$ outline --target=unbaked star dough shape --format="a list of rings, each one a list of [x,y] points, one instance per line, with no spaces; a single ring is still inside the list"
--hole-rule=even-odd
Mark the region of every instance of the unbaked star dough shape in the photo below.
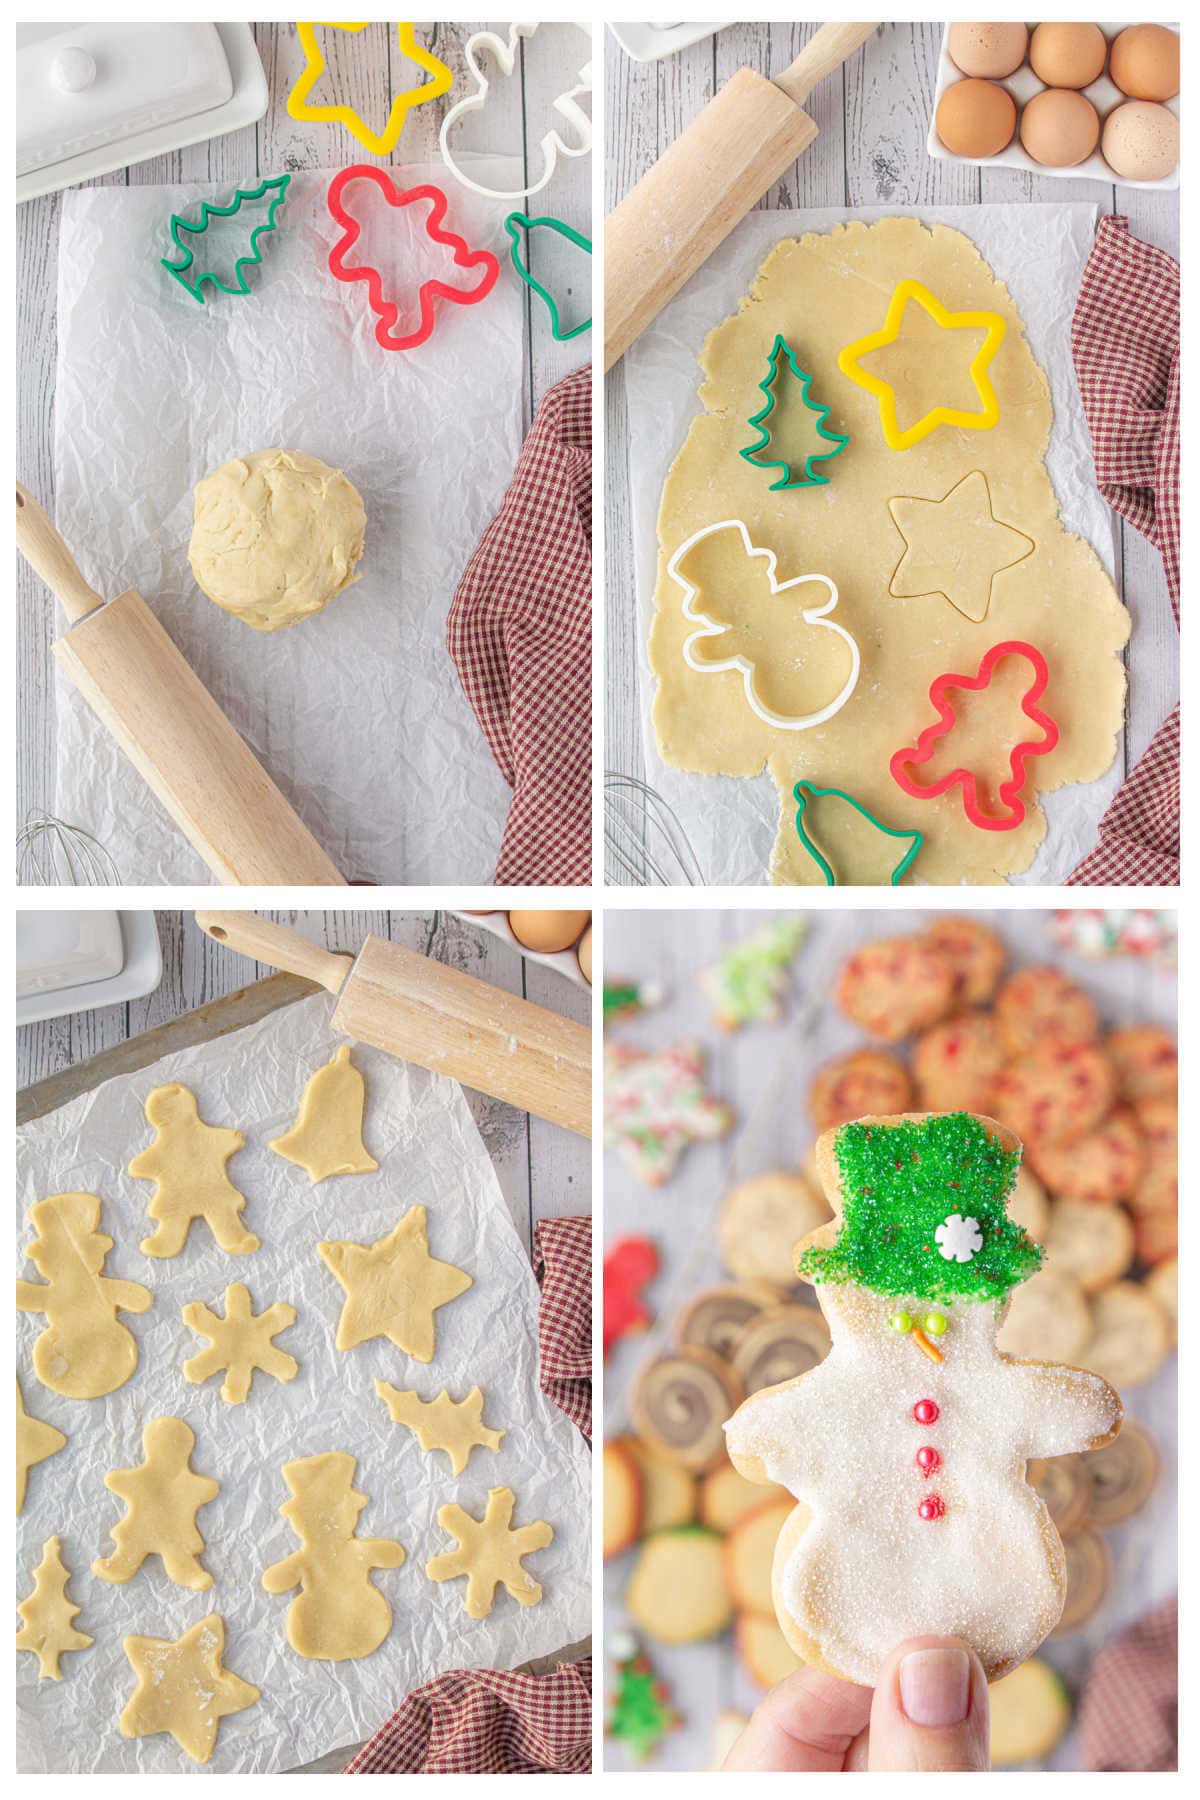
[[[375,1171],[379,1165],[366,1149],[361,1134],[366,1089],[361,1073],[352,1065],[349,1045],[341,1045],[330,1062],[314,1073],[306,1085],[296,1123],[288,1132],[270,1142],[270,1148],[285,1159],[305,1169],[314,1185],[333,1175]]]
[[[56,1535],[45,1541],[42,1560],[35,1572],[34,1587],[31,1593],[17,1608],[24,1625],[16,1638],[16,1648],[34,1652],[39,1658],[39,1678],[61,1679],[60,1658],[63,1652],[85,1649],[93,1644],[93,1638],[74,1628],[73,1621],[81,1610],[65,1593],[72,1572],[62,1562],[60,1538]]]
[[[143,1313],[153,1304],[150,1291],[139,1283],[106,1277],[102,1270],[114,1240],[99,1230],[101,1203],[96,1195],[66,1192],[35,1203],[28,1216],[38,1235],[26,1253],[45,1281],[18,1280],[16,1302],[19,1311],[44,1313],[48,1323],[34,1344],[33,1365],[41,1382],[69,1398],[98,1398],[119,1388],[133,1373],[138,1363],[138,1342],[115,1315],[121,1310]]]
[[[111,1583],[122,1584],[133,1578],[149,1555],[158,1555],[169,1578],[178,1585],[198,1591],[212,1587],[213,1577],[197,1560],[206,1545],[195,1523],[196,1512],[218,1494],[220,1483],[192,1471],[189,1459],[195,1444],[195,1435],[185,1421],[169,1416],[150,1420],[143,1431],[144,1463],[132,1469],[113,1470],[105,1478],[105,1486],[126,1503],[126,1514],[110,1531],[116,1548],[109,1557],[92,1562],[93,1573]]]
[[[478,1521],[453,1502],[438,1509],[438,1525],[457,1542],[457,1547],[428,1561],[425,1573],[435,1583],[463,1576],[468,1580],[463,1608],[472,1619],[486,1618],[493,1609],[496,1587],[502,1584],[511,1597],[524,1607],[537,1604],[542,1598],[542,1587],[523,1567],[521,1558],[549,1545],[555,1539],[552,1527],[543,1520],[512,1530],[510,1526],[516,1498],[509,1488],[490,1489],[484,1515]]]
[[[183,1373],[188,1381],[199,1384],[220,1369],[226,1372],[220,1395],[227,1404],[242,1404],[250,1394],[254,1371],[258,1368],[283,1383],[291,1381],[300,1368],[295,1358],[272,1344],[273,1338],[296,1322],[296,1311],[290,1304],[278,1302],[255,1316],[248,1288],[239,1282],[228,1286],[225,1293],[225,1316],[223,1320],[200,1301],[190,1302],[180,1310],[185,1324],[199,1336],[210,1339],[210,1347],[184,1362]]]
[[[966,618],[979,623],[987,616],[997,576],[1032,554],[1036,546],[1024,533],[994,518],[986,476],[976,470],[967,475],[939,500],[914,496],[894,497],[887,507],[906,546],[888,588],[898,598],[916,598],[939,593]]]
[[[423,1402],[414,1391],[401,1391],[385,1381],[376,1379],[375,1391],[384,1402],[393,1421],[408,1426],[425,1452],[444,1451],[456,1476],[464,1471],[473,1447],[480,1446],[498,1451],[505,1430],[486,1427],[482,1422],[483,1396],[477,1385],[459,1402],[452,1400],[445,1388],[433,1401]]]
[[[793,789],[798,779],[851,794],[877,819],[925,834],[921,856],[905,880],[938,885],[997,883],[1028,867],[1046,832],[1039,794],[1099,778],[1111,765],[1124,715],[1125,678],[1121,657],[1130,619],[1092,547],[1065,529],[1044,460],[1053,418],[1049,386],[1031,351],[1015,303],[965,233],[909,218],[892,218],[783,241],[767,256],[739,310],[710,333],[702,349],[701,406],[664,484],[658,517],[658,573],[648,655],[657,684],[653,717],[660,754],[671,768],[752,778],[768,769],[778,793],[778,828],[768,873],[776,884],[824,885],[823,874],[797,838]],[[715,518],[743,519],[753,542],[775,551],[780,579],[818,568],[838,585],[837,616],[861,648],[862,668],[857,688],[835,717],[799,734],[771,728],[747,709],[738,671],[698,674],[688,669],[681,647],[692,630],[667,564],[680,545]],[[1050,668],[1044,706],[1061,728],[1057,747],[1029,768],[1026,819],[1014,831],[980,831],[965,816],[956,792],[928,802],[909,799],[894,781],[888,761],[927,721],[929,686],[948,670],[975,669],[994,641],[1021,640],[1037,646]],[[843,346],[878,327],[887,296],[905,276],[916,276],[953,311],[994,311],[1006,320],[1006,332],[988,371],[1000,403],[1001,423],[986,432],[942,426],[904,452],[891,452],[881,440],[877,399],[842,376],[836,362]],[[888,592],[901,547],[887,504],[898,496],[944,496],[974,470],[986,476],[994,515],[1033,540],[1035,551],[1000,576],[993,612],[981,625],[955,610],[938,594],[903,599]],[[829,486],[816,493],[774,492],[739,455],[766,353],[777,334],[802,345],[815,388],[831,408],[830,427],[852,440]],[[889,375],[904,381],[905,418],[921,415],[947,398],[947,371],[925,352]],[[848,808],[821,846],[843,884],[880,880],[878,858],[866,869]],[[983,707],[975,744],[960,744],[978,767],[1004,766],[1011,746]],[[834,693],[845,677],[831,633],[809,634],[832,642],[814,646],[807,671]],[[797,649],[785,636],[774,650],[780,668]],[[719,564],[708,579],[736,578]],[[769,678],[761,655],[757,678]]]
[[[223,1667],[224,1622],[215,1611],[174,1640],[130,1635],[123,1640],[124,1651],[138,1683],[119,1720],[121,1736],[132,1739],[169,1732],[184,1753],[200,1764],[210,1760],[222,1718],[245,1710],[260,1698],[260,1690]]]
[[[345,1352],[375,1337],[385,1337],[411,1357],[428,1364],[435,1352],[435,1311],[472,1287],[472,1277],[454,1266],[429,1256],[426,1207],[414,1204],[390,1234],[368,1246],[341,1241],[319,1243],[318,1254],[347,1293],[337,1329],[336,1347]]]
[[[396,1540],[359,1538],[355,1534],[357,1518],[369,1500],[352,1486],[357,1460],[346,1452],[331,1452],[289,1461],[282,1472],[293,1497],[279,1509],[301,1542],[301,1549],[270,1567],[263,1573],[262,1586],[274,1596],[300,1588],[300,1595],[287,1610],[287,1637],[292,1648],[306,1659],[349,1660],[369,1655],[383,1642],[392,1625],[391,1607],[370,1579],[374,1568],[399,1568],[405,1560],[405,1550]]]
[[[28,1472],[30,1468],[52,1456],[64,1447],[68,1441],[65,1435],[55,1427],[34,1417],[26,1411],[18,1379],[16,1385],[16,1514],[21,1514],[26,1496]]]
[[[181,1083],[169,1083],[154,1089],[145,1100],[145,1117],[155,1129],[155,1142],[136,1156],[127,1167],[130,1176],[155,1182],[155,1191],[147,1209],[158,1228],[139,1245],[145,1256],[171,1258],[184,1248],[193,1219],[204,1219],[220,1247],[231,1254],[248,1254],[260,1248],[258,1236],[244,1229],[239,1216],[247,1201],[226,1175],[226,1163],[245,1143],[240,1130],[210,1126],[200,1119],[195,1095]]]

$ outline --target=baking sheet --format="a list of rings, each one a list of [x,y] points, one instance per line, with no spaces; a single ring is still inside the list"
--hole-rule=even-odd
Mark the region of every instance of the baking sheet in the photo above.
[[[430,181],[448,190],[447,226],[502,258],[497,287],[476,308],[442,304],[429,342],[412,352],[385,352],[376,342],[364,285],[335,282],[325,263],[339,232],[324,201],[332,170],[293,174],[276,230],[260,240],[264,266],[249,271],[250,297],[213,296],[201,307],[158,264],[171,251],[168,216],[199,217],[199,202],[229,203],[230,184],[74,189],[64,195],[58,263],[58,374],[55,407],[56,522],[93,585],[108,597],[136,587],[347,879],[410,884],[490,881],[510,797],[467,703],[444,645],[445,619],[456,583],[510,480],[521,444],[525,310],[501,223],[509,207],[448,182],[440,165],[389,168],[398,187]],[[196,481],[233,456],[275,445],[306,451],[345,471],[364,497],[368,522],[361,578],[318,615],[280,632],[261,635],[214,605],[194,583],[187,557]],[[63,674],[56,670],[57,814],[95,833],[114,856],[124,880],[141,885],[209,883],[213,878]],[[346,204],[364,224],[363,251],[412,242],[371,183],[353,183]],[[479,157],[480,180],[510,187],[517,159]],[[418,279],[444,273],[450,251],[413,250]],[[205,238],[187,240],[204,263]]]
[[[367,1737],[414,1687],[449,1667],[511,1667],[585,1637],[590,1628],[590,1457],[582,1437],[537,1388],[537,1285],[460,1087],[363,1045],[353,1051],[368,1088],[363,1138],[381,1166],[376,1174],[332,1178],[316,1186],[266,1146],[294,1121],[304,1083],[343,1040],[329,1027],[334,1001],[318,995],[221,1039],[106,1083],[18,1133],[18,1266],[28,1276],[29,1204],[58,1190],[100,1193],[103,1229],[116,1240],[105,1273],[142,1282],[155,1294],[151,1312],[122,1317],[139,1342],[140,1364],[130,1382],[100,1401],[71,1401],[45,1388],[32,1372],[31,1347],[45,1319],[18,1314],[18,1366],[28,1410],[68,1434],[68,1447],[30,1472],[27,1504],[17,1523],[18,1594],[28,1594],[44,1540],[57,1531],[91,1649],[64,1656],[62,1682],[40,1681],[34,1656],[17,1657],[17,1765],[22,1772],[184,1772],[195,1767],[168,1736],[122,1740],[116,1722],[135,1685],[120,1643],[127,1632],[173,1638],[215,1608],[226,1620],[226,1666],[263,1690],[258,1704],[222,1722],[210,1770],[276,1772]],[[355,1485],[369,1497],[357,1533],[399,1539],[408,1553],[402,1568],[373,1575],[393,1609],[392,1633],[371,1657],[341,1664],[302,1661],[286,1644],[285,1618],[292,1596],[272,1598],[261,1589],[261,1572],[299,1547],[278,1509],[288,1497],[281,1464],[330,1449],[357,1456]],[[124,1173],[131,1156],[151,1140],[141,1107],[148,1092],[168,1079],[192,1086],[206,1122],[237,1125],[248,1140],[229,1168],[249,1202],[242,1216],[263,1244],[252,1256],[225,1256],[198,1222],[178,1258],[154,1261],[140,1254],[151,1187]],[[221,1492],[197,1517],[215,1586],[199,1594],[172,1585],[154,1558],[127,1584],[115,1587],[90,1573],[124,1507],[102,1484],[108,1470],[140,1463],[142,1424],[166,1413],[184,1418],[197,1434],[192,1467],[221,1481]],[[413,1204],[428,1204],[431,1254],[466,1269],[475,1285],[436,1314],[437,1356],[424,1366],[381,1339],[342,1355],[333,1344],[344,1292],[314,1251],[326,1237],[373,1243]],[[516,1524],[547,1519],[556,1539],[527,1563],[545,1591],[540,1605],[522,1609],[500,1590],[491,1617],[474,1622],[463,1612],[464,1581],[430,1583],[423,1565],[450,1544],[434,1516],[451,1499],[479,1517],[491,1486],[513,1487]],[[235,1280],[248,1285],[256,1313],[278,1299],[294,1304],[298,1322],[277,1340],[302,1366],[288,1385],[258,1374],[244,1406],[225,1405],[216,1375],[199,1387],[184,1380],[180,1365],[205,1346],[179,1318],[184,1303],[199,1298],[222,1315],[224,1288]],[[372,1383],[379,1376],[431,1399],[445,1384],[456,1398],[477,1383],[485,1394],[485,1422],[507,1429],[498,1454],[477,1448],[457,1480],[442,1453],[427,1457],[408,1428],[393,1424]]]
[[[709,885],[766,883],[779,817],[778,791],[767,772],[753,779],[705,776],[667,768],[658,754],[651,719],[655,684],[646,659],[657,567],[657,516],[663,482],[700,407],[698,354],[709,332],[736,309],[768,253],[778,242],[846,222],[905,216],[956,228],[972,239],[999,279],[1006,283],[1022,316],[1029,342],[1050,383],[1055,416],[1046,460],[1065,526],[1091,543],[1111,576],[1116,566],[1116,519],[1095,488],[1091,448],[1070,356],[1070,321],[1099,210],[1092,204],[1028,204],[937,207],[905,206],[753,212],[638,340],[625,357],[629,415],[639,423],[630,438],[629,457],[640,626],[639,691],[647,781],[672,805],[687,831]],[[1061,882],[1094,843],[1098,822],[1122,778],[1119,759],[1102,779],[1038,796],[1048,818],[1048,832],[1029,870],[1011,880],[1020,885]]]

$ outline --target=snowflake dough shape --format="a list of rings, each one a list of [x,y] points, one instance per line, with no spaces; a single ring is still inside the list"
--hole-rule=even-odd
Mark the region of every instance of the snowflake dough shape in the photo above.
[[[653,1188],[668,1182],[688,1144],[721,1138],[733,1126],[733,1110],[707,1093],[703,1084],[704,1050],[696,1043],[686,1043],[658,1052],[648,1052],[619,1042],[606,1049],[604,1100],[606,1145],[619,1148],[637,1178]]]
[[[246,1709],[260,1698],[260,1690],[223,1667],[224,1622],[215,1611],[174,1640],[130,1635],[123,1640],[124,1651],[138,1683],[120,1717],[119,1728],[125,1739],[169,1733],[183,1752],[199,1764],[209,1761],[215,1744],[221,1719]]]
[[[16,1514],[21,1514],[26,1496],[28,1471],[32,1467],[54,1455],[66,1445],[68,1437],[55,1427],[34,1417],[26,1411],[18,1379],[16,1385]]]
[[[474,1386],[462,1401],[453,1401],[445,1389],[432,1401],[423,1403],[414,1390],[402,1391],[383,1380],[375,1380],[375,1391],[384,1402],[393,1421],[405,1425],[416,1437],[423,1451],[430,1453],[441,1450],[447,1454],[454,1475],[460,1475],[467,1465],[472,1448],[479,1445],[497,1452],[506,1431],[487,1427],[482,1423],[483,1397],[480,1388]]]
[[[113,1584],[122,1584],[133,1578],[149,1555],[158,1555],[169,1578],[178,1585],[199,1591],[212,1587],[213,1579],[197,1559],[206,1544],[195,1523],[196,1512],[219,1493],[219,1482],[192,1472],[189,1461],[196,1436],[183,1420],[169,1416],[151,1420],[143,1431],[144,1463],[132,1469],[114,1470],[105,1477],[105,1486],[126,1503],[126,1514],[110,1531],[116,1548],[110,1557],[93,1562],[92,1573]]]
[[[232,1254],[248,1254],[260,1248],[260,1239],[243,1228],[239,1216],[246,1199],[228,1179],[225,1164],[244,1143],[243,1133],[235,1129],[209,1126],[200,1120],[195,1095],[183,1084],[170,1083],[153,1090],[145,1100],[145,1118],[155,1129],[155,1142],[132,1159],[127,1171],[133,1178],[154,1181],[155,1191],[147,1210],[158,1223],[155,1232],[139,1244],[143,1255],[160,1258],[173,1257],[184,1248],[193,1219],[206,1220],[220,1248]]]
[[[334,1175],[377,1171],[379,1165],[363,1145],[362,1134],[365,1088],[363,1077],[350,1060],[350,1046],[342,1045],[329,1063],[314,1073],[306,1085],[296,1122],[289,1132],[271,1141],[269,1147],[283,1158],[305,1169],[314,1185]]]
[[[496,1586],[503,1585],[511,1597],[524,1607],[537,1604],[542,1598],[542,1587],[522,1567],[521,1557],[546,1547],[555,1539],[552,1527],[542,1520],[510,1531],[515,1496],[509,1488],[490,1489],[484,1516],[478,1521],[453,1502],[438,1509],[438,1525],[459,1543],[456,1549],[436,1556],[426,1564],[426,1575],[435,1583],[465,1575],[468,1584],[463,1608],[472,1619],[483,1619],[492,1612]]]
[[[1027,559],[1036,550],[1034,539],[995,518],[988,481],[981,470],[967,474],[939,500],[913,496],[893,498],[887,508],[906,546],[890,580],[889,593],[898,598],[919,598],[940,595],[963,616],[978,624],[987,617],[997,575]]]
[[[225,1316],[223,1320],[200,1301],[189,1302],[180,1310],[184,1322],[195,1334],[210,1340],[210,1347],[183,1363],[184,1378],[197,1385],[219,1370],[227,1371],[220,1395],[227,1404],[242,1404],[250,1394],[255,1368],[289,1383],[299,1370],[296,1358],[274,1346],[271,1340],[294,1323],[298,1314],[290,1304],[278,1302],[255,1316],[248,1288],[237,1282],[225,1290]]]
[[[61,1679],[60,1657],[63,1652],[85,1649],[93,1644],[93,1638],[75,1629],[72,1622],[81,1610],[67,1597],[66,1588],[72,1574],[62,1562],[60,1538],[56,1535],[45,1541],[42,1561],[35,1572],[33,1592],[17,1607],[24,1627],[16,1636],[16,1648],[34,1652],[39,1657],[39,1678]]]
[[[335,1336],[337,1349],[345,1352],[376,1337],[386,1337],[405,1353],[426,1364],[432,1360],[436,1345],[434,1313],[472,1286],[473,1278],[457,1267],[429,1256],[425,1205],[413,1205],[390,1234],[368,1246],[342,1241],[318,1243],[318,1254],[347,1294]]]
[[[136,1340],[116,1316],[120,1310],[143,1313],[153,1304],[150,1291],[139,1283],[106,1277],[102,1272],[114,1239],[98,1230],[101,1203],[97,1195],[64,1192],[34,1204],[28,1216],[38,1235],[26,1253],[45,1281],[18,1280],[15,1303],[20,1311],[44,1313],[48,1323],[33,1345],[33,1365],[41,1382],[67,1398],[98,1398],[119,1388],[136,1371],[139,1353]]]
[[[449,90],[454,79],[451,69],[416,40],[413,23],[396,23],[399,54],[430,75],[433,79],[396,95],[383,131],[374,134],[354,107],[348,105],[308,106],[308,97],[326,70],[326,59],[317,40],[314,23],[296,23],[297,34],[306,62],[285,103],[288,115],[299,122],[330,122],[339,124],[371,153],[386,158],[395,149],[411,108],[438,98]],[[321,23],[324,30],[358,32],[367,29],[366,23]]]

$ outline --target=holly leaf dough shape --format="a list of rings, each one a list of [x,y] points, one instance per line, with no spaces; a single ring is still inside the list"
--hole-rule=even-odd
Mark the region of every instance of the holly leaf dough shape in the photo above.
[[[550,1525],[542,1520],[513,1530],[509,1528],[516,1498],[509,1488],[490,1489],[484,1516],[478,1521],[456,1504],[443,1505],[437,1514],[439,1526],[458,1542],[455,1549],[432,1558],[426,1565],[426,1575],[435,1583],[463,1576],[468,1580],[464,1608],[470,1618],[486,1618],[493,1609],[496,1586],[503,1585],[511,1597],[524,1607],[537,1604],[542,1598],[542,1587],[523,1568],[521,1558],[551,1544],[555,1535]]]
[[[62,1562],[60,1538],[56,1535],[45,1541],[43,1557],[36,1571],[33,1591],[17,1608],[24,1625],[16,1638],[16,1648],[33,1652],[39,1657],[39,1678],[61,1679],[60,1657],[63,1652],[83,1649],[93,1645],[93,1638],[75,1629],[72,1622],[81,1610],[67,1597],[66,1588],[72,1574]]]
[[[120,1717],[119,1728],[125,1739],[169,1733],[184,1752],[198,1763],[206,1763],[212,1755],[221,1719],[246,1709],[260,1698],[260,1690],[223,1667],[224,1622],[215,1611],[173,1641],[135,1635],[123,1639],[124,1650],[138,1683]]]
[[[338,1350],[347,1351],[376,1337],[386,1337],[405,1353],[426,1364],[433,1359],[436,1339],[434,1313],[472,1286],[472,1277],[454,1266],[431,1257],[428,1247],[426,1207],[413,1205],[390,1234],[368,1246],[342,1241],[320,1242],[317,1253],[347,1293],[335,1337]]]
[[[447,1454],[453,1473],[457,1476],[466,1468],[472,1447],[481,1446],[497,1451],[505,1434],[503,1429],[488,1428],[482,1423],[483,1396],[477,1385],[459,1402],[452,1400],[445,1389],[432,1401],[423,1403],[414,1390],[402,1391],[383,1380],[375,1380],[375,1391],[384,1402],[393,1421],[408,1426],[426,1453],[442,1450]]]

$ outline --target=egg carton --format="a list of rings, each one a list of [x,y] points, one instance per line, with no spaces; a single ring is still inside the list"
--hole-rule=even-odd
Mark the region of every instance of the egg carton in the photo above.
[[[507,911],[501,910],[482,914],[450,908],[454,917],[481,928],[513,948],[524,958],[559,972],[585,991],[590,993],[590,986],[580,970],[574,946],[563,952],[545,953],[532,950],[523,945],[511,930]]]
[[[953,155],[937,137],[935,122],[938,104],[948,85],[965,78],[951,59],[948,49],[949,23],[944,27],[933,106],[927,136],[927,152],[931,157],[988,167],[1007,167],[1049,177],[1095,179],[1111,185],[1146,190],[1178,190],[1179,168],[1166,178],[1150,181],[1132,181],[1118,176],[1097,149],[1087,160],[1068,168],[1054,168],[1037,163],[1024,149],[1017,134],[1005,150],[991,157],[976,158]],[[1046,87],[1026,62],[1011,76],[997,82],[1011,94],[1020,113],[1025,104]],[[1105,74],[1081,91],[1093,103],[1103,125],[1107,115],[1127,98]],[[1145,22],[1104,23],[1100,26],[1110,45],[1126,24]],[[1178,97],[1164,104],[1178,117]]]

